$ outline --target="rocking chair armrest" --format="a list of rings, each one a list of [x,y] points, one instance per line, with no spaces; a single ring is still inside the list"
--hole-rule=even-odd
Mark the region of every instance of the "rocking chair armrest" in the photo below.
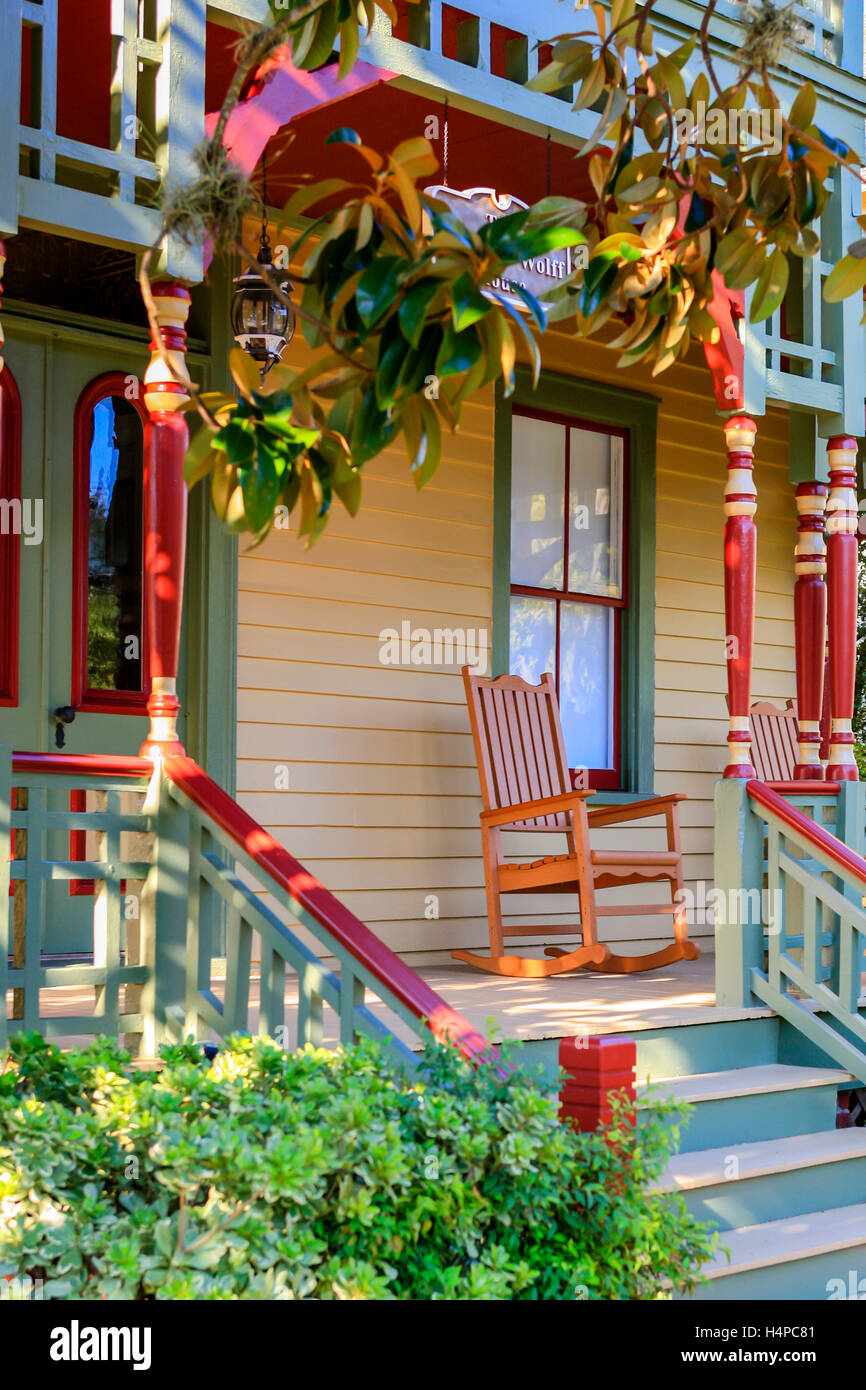
[[[583,789],[566,792],[526,802],[516,803],[509,806],[484,811],[480,814],[482,827],[488,828],[513,824],[569,810],[576,802],[581,801],[595,794],[594,790]]]
[[[687,799],[686,794],[676,793],[652,797],[639,801],[610,806],[602,806],[588,811],[588,820],[591,827],[596,826],[613,825],[635,819],[647,818],[664,813],[671,807],[675,808],[680,801]]]

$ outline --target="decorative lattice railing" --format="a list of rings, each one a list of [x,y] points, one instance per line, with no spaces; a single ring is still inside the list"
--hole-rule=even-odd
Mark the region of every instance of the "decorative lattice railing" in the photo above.
[[[826,784],[811,797],[806,786],[795,801],[756,779],[743,784],[733,779],[718,786],[716,802],[716,929],[717,1001],[742,1007],[764,1003],[832,1058],[866,1084],[866,975],[866,860],[863,856],[865,795],[860,782]]]
[[[406,1066],[415,1066],[417,1040],[432,1034],[452,1040],[469,1058],[486,1054],[487,1042],[189,759],[168,757],[159,773],[147,759],[12,753],[0,748],[0,1002],[0,1047],[14,1031],[34,1029],[49,1038],[81,1041],[97,1035],[120,1036],[141,1056],[153,1056],[162,1041],[181,1038],[218,1041],[237,1031],[269,1036],[283,1046],[351,1044],[361,1033],[381,1040]],[[63,952],[63,923],[75,913],[77,937],[85,920],[92,926],[91,943],[74,958]]]

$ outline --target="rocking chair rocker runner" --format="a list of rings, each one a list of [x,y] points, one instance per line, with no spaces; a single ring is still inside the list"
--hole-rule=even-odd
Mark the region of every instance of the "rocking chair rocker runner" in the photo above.
[[[482,791],[481,829],[490,938],[490,957],[460,950],[451,953],[455,958],[492,973],[535,979],[584,967],[608,973],[630,973],[654,969],[681,959],[695,960],[701,952],[688,938],[685,906],[675,896],[683,886],[678,809],[682,795],[660,796],[623,805],[586,809],[592,791],[571,789],[555,687],[548,673],[536,687],[511,674],[491,680],[473,675],[469,667],[462,668]],[[641,956],[617,956],[597,940],[597,919],[601,915],[671,914],[675,941],[660,950]],[[576,890],[580,909],[580,926],[502,927],[501,893],[561,892]],[[667,851],[590,849],[590,829],[617,825],[664,814],[667,833]],[[568,852],[525,863],[505,863],[501,845],[501,829],[565,834]],[[604,888],[659,880],[670,882],[671,903],[597,907],[595,893]],[[503,953],[504,935],[580,935],[583,944],[573,949],[546,947],[547,960]]]

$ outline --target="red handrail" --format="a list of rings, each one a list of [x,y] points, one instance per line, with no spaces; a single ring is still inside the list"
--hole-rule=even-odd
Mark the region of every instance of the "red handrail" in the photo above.
[[[135,756],[50,753],[30,752],[12,752],[12,772],[25,773],[44,773],[50,775],[66,775],[70,774],[111,776],[150,777],[154,770],[154,763],[148,759]]]
[[[855,877],[866,887],[866,860],[820,826],[774,791],[758,780],[749,780],[747,784],[747,792],[752,799],[765,807],[791,828],[797,831],[825,856]]]
[[[425,1022],[436,1038],[453,1043],[465,1058],[478,1061],[491,1059],[490,1044],[464,1017],[453,1009],[389,948],[224,791],[190,757],[172,754],[165,759],[164,768],[171,781],[260,865],[305,910],[419,1020]]]

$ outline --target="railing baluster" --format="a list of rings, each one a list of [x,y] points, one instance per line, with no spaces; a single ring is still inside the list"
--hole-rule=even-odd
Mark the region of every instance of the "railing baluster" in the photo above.
[[[11,749],[7,746],[0,745],[0,1047],[5,1047],[8,1034],[6,1007],[9,953],[12,922],[12,913],[10,909],[10,866],[12,847],[11,814],[12,796]]]
[[[116,866],[121,859],[120,832],[116,819],[114,824],[109,820],[106,829],[96,832],[97,856],[105,862],[104,878],[98,880],[93,904],[93,948],[94,966],[100,967],[103,973],[103,981],[95,987],[95,1013],[103,1018],[106,1032],[117,1034],[119,1025],[119,986],[121,914],[120,879]],[[121,814],[120,793],[116,791],[98,794],[108,817],[115,818]]]
[[[323,997],[313,986],[309,969],[301,969],[298,980],[297,1047],[302,1047],[309,1043],[317,1047],[322,1046],[323,1032]]]
[[[244,1031],[248,1028],[250,974],[252,954],[253,932],[249,923],[244,920],[236,907],[230,904],[227,909],[226,932],[226,971],[224,1015],[227,1032]]]
[[[12,893],[13,927],[13,968],[23,970],[26,960],[26,911],[27,889],[26,879],[13,879]],[[17,860],[26,861],[28,829],[17,828],[12,833],[13,856]],[[20,987],[13,989],[12,1006],[12,1019],[24,1019],[24,988]],[[28,808],[28,789],[22,788],[13,789],[12,796],[15,810],[26,812]]]
[[[344,957],[341,961],[340,981],[341,985],[340,1029],[340,1042],[343,1047],[349,1047],[354,1044],[358,1031],[356,1026],[355,1009],[365,1003],[365,987],[363,981],[358,978],[351,969],[348,959]]]
[[[276,1037],[276,1029],[284,1027],[285,1009],[285,959],[274,950],[266,948],[263,940],[262,944],[261,985],[260,990],[261,1000],[258,1032],[260,1036]]]
[[[45,909],[45,881],[42,875],[42,867],[45,857],[44,815],[46,806],[45,788],[31,787],[28,794],[27,845],[25,864],[26,884],[25,918],[24,1005],[22,1016],[24,1031],[38,1029],[40,1008],[39,990],[42,943],[44,939]]]

